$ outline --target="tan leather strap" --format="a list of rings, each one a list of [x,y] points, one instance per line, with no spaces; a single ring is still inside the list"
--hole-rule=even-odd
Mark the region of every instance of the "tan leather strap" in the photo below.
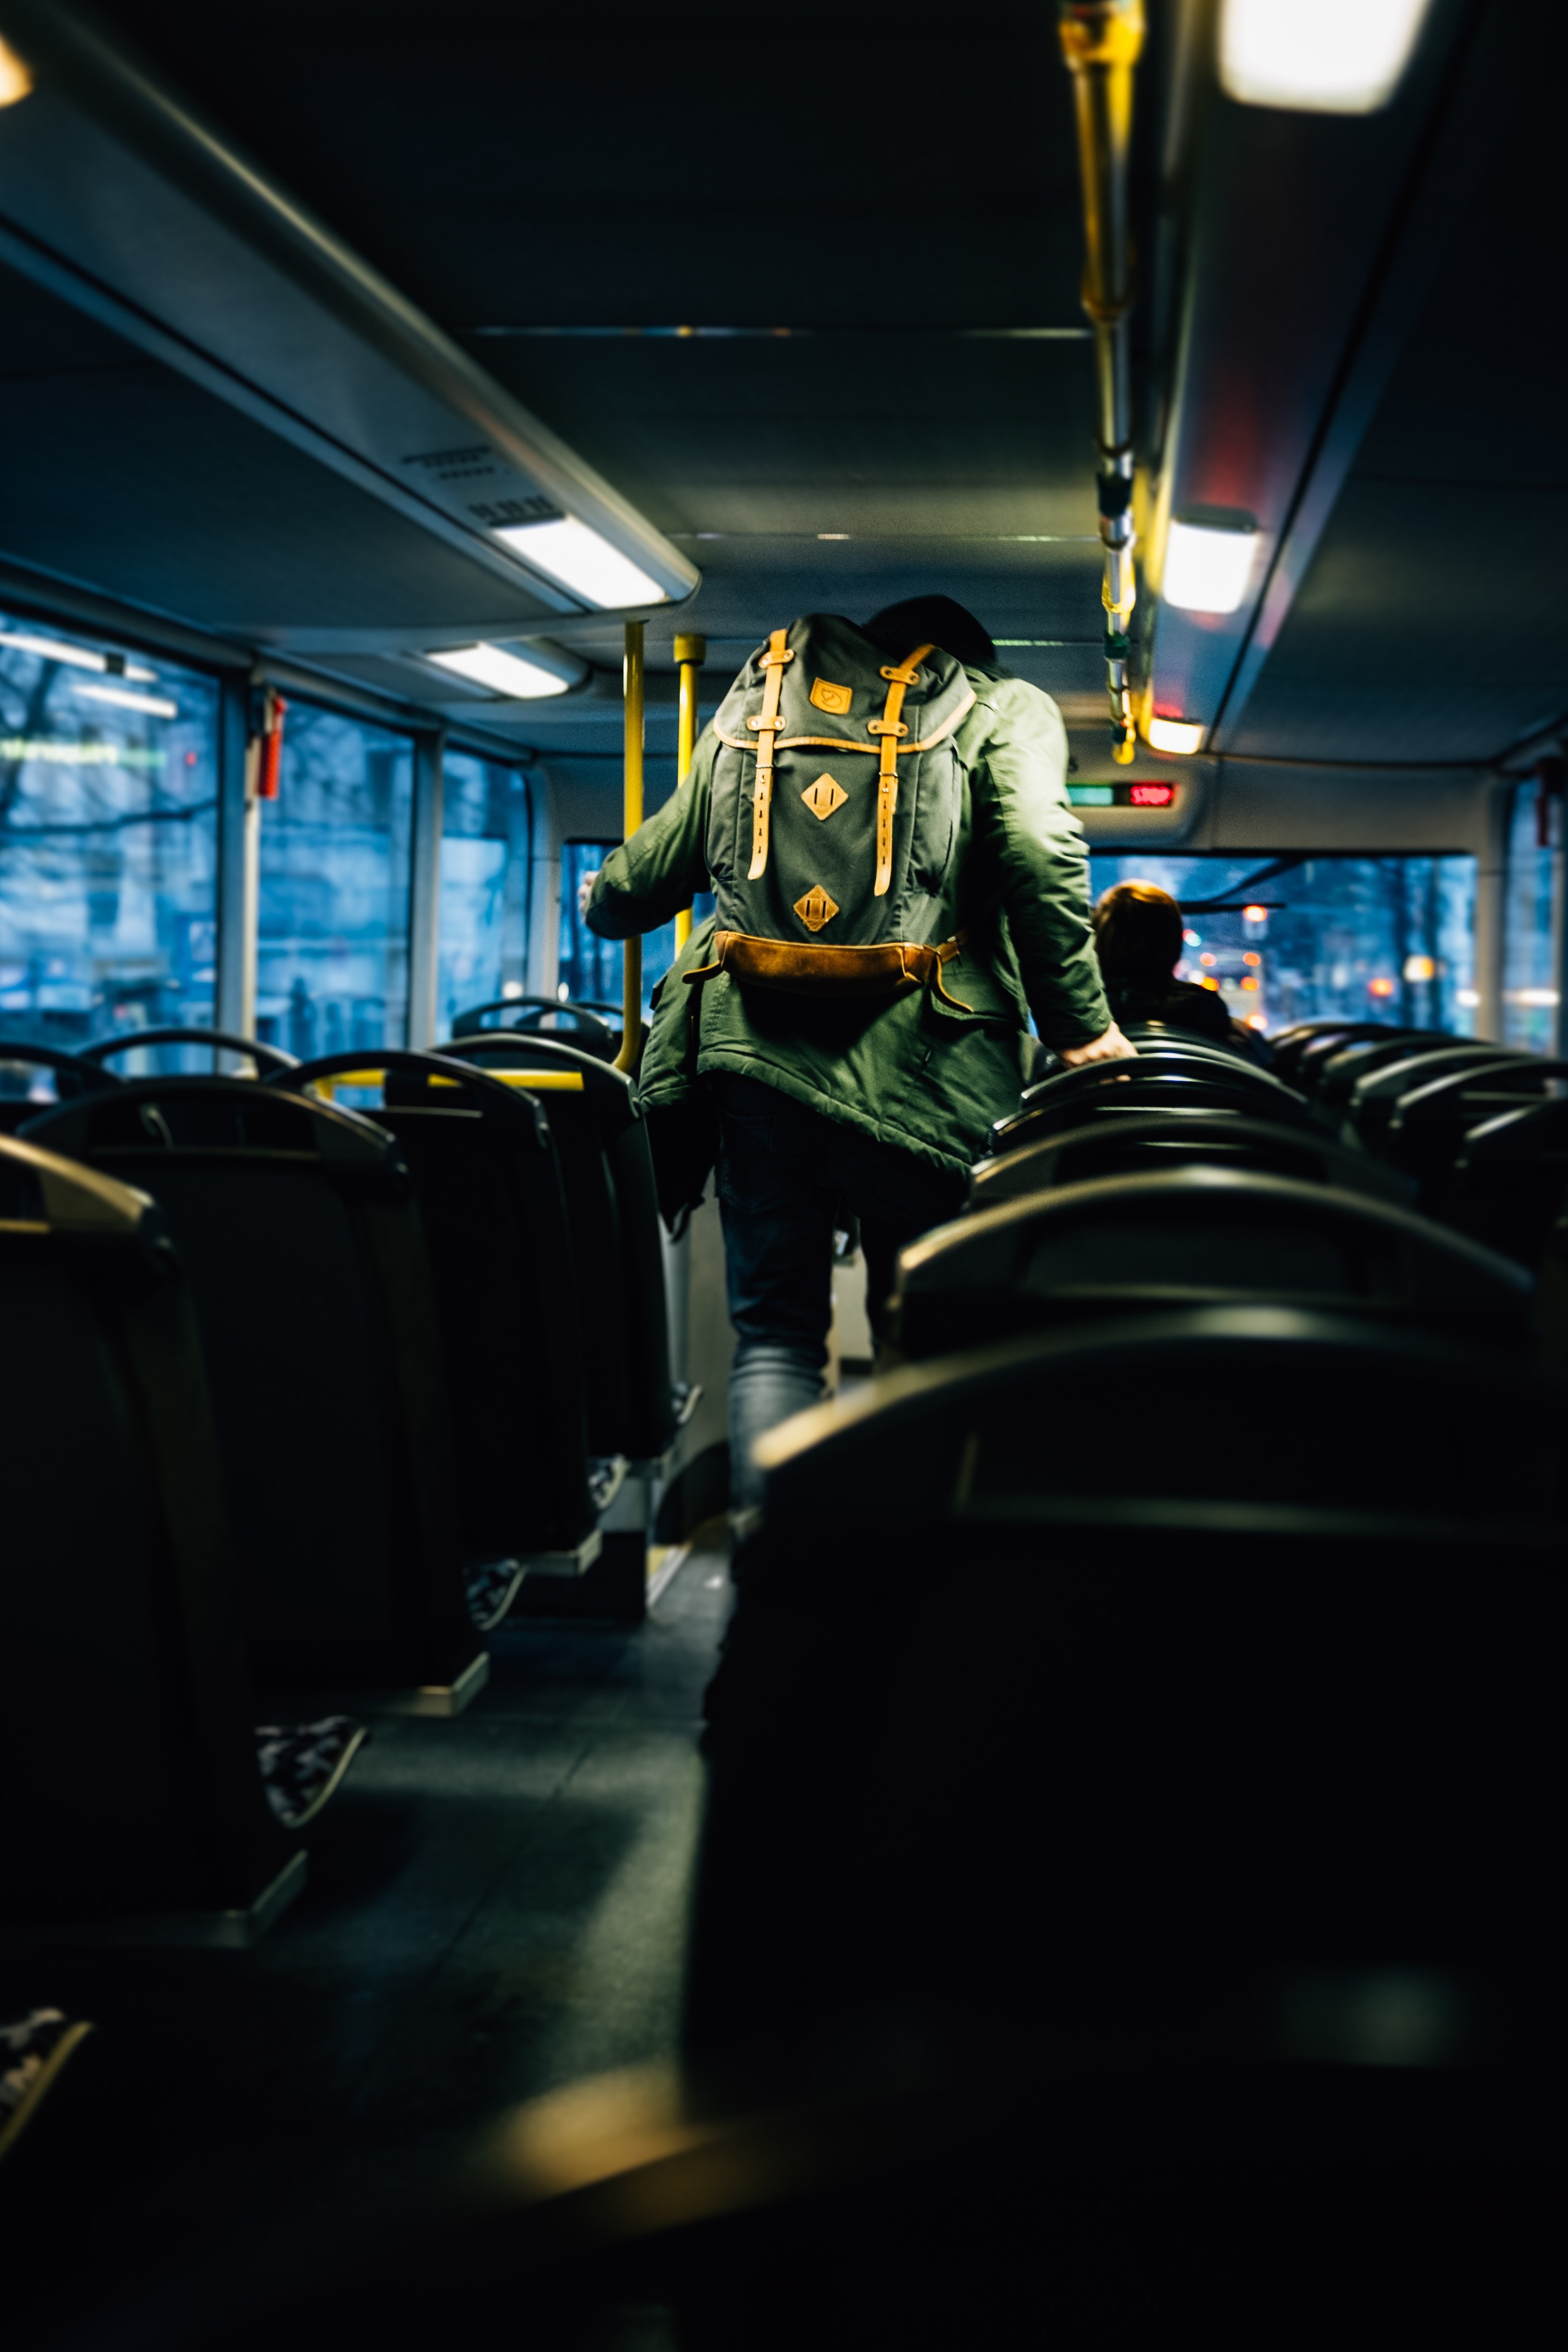
[[[748,878],[755,881],[766,868],[769,845],[769,814],[772,794],[776,739],[784,723],[779,713],[784,669],[795,656],[786,646],[787,630],[779,628],[771,633],[768,652],[763,658],[765,678],[762,714],[747,722],[757,734],[752,852]]]
[[[953,732],[971,711],[978,698],[971,688],[954,710],[929,735],[911,742],[898,742],[898,757],[902,759],[935,747]],[[802,747],[823,748],[840,752],[878,757],[877,744],[861,744],[847,737],[824,735],[779,735],[775,741],[775,751]],[[751,751],[754,746],[749,741],[725,733],[715,722],[713,731],[720,741],[737,751]]]
[[[943,982],[943,967],[959,956],[969,934],[963,929],[940,945],[903,942],[840,947],[763,939],[733,931],[717,930],[713,939],[713,961],[681,975],[686,986],[700,986],[724,970],[741,982],[795,993],[858,997],[886,997],[927,983],[953,1008],[967,1013],[973,1009],[950,992]]]
[[[900,716],[907,688],[915,683],[919,665],[933,649],[931,642],[919,646],[901,666],[883,666],[880,674],[889,686],[882,719],[868,721],[868,732],[880,739],[877,827],[877,862],[874,889],[875,896],[887,895],[891,880],[895,813],[898,797],[898,739],[910,731]]]

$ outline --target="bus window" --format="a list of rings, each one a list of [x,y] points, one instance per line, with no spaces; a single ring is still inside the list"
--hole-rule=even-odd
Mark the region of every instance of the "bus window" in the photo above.
[[[128,1028],[211,1024],[216,978],[216,683],[157,657],[128,654],[57,627],[0,614],[0,1035],[57,1044],[68,1050]]]
[[[562,996],[579,1003],[609,1004],[619,1010],[622,1003],[623,969],[621,943],[597,938],[584,924],[577,909],[578,887],[584,876],[597,870],[616,843],[573,841],[563,844],[562,856],[559,984]],[[644,937],[642,968],[645,1011],[650,1006],[652,992],[676,959],[673,922]],[[694,906],[694,921],[700,922],[713,908],[710,895],[701,894]]]
[[[407,739],[367,723],[291,700],[286,720],[279,798],[262,808],[257,1035],[302,1058],[344,1050],[403,1045],[406,1034],[413,751]]]
[[[445,755],[439,910],[437,1036],[447,1037],[458,1012],[525,986],[531,847],[531,803],[523,774],[467,754],[448,751]]]
[[[1187,916],[1180,978],[1215,989],[1235,1018],[1267,1033],[1300,1021],[1341,1016],[1473,1034],[1478,1003],[1473,963],[1477,862],[1473,856],[1160,856],[1093,854],[1089,860],[1094,896],[1119,881],[1143,877],[1178,897]]]
[[[1513,788],[1510,815],[1506,863],[1505,962],[1502,1004],[1502,1043],[1521,1048],[1551,1054],[1554,1049],[1559,993],[1553,948],[1553,869],[1559,852],[1541,843],[1539,812],[1542,796],[1533,777]],[[1559,802],[1555,822],[1563,822]]]

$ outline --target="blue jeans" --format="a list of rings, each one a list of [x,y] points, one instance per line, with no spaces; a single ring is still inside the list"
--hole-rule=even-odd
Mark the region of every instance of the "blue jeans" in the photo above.
[[[782,1421],[820,1401],[832,1311],[832,1234],[857,1216],[867,1268],[868,1318],[880,1336],[899,1252],[923,1233],[957,1213],[965,1197],[964,1180],[805,1107],[769,1084],[725,1073],[713,1080],[721,1119],[718,1190],[725,1243],[730,1314],[738,1338],[729,1389],[731,1506],[742,1509],[760,1500],[762,1481],[750,1458],[752,1441]]]

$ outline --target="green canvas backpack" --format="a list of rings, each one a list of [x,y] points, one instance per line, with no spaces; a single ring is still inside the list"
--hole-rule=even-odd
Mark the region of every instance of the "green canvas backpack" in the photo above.
[[[685,977],[697,982],[723,969],[743,984],[816,994],[880,996],[928,982],[944,995],[942,967],[960,952],[963,935],[935,939],[960,818],[963,772],[953,747],[957,730],[976,698],[961,664],[928,644],[894,664],[852,623],[833,614],[808,614],[773,635],[741,672],[719,709],[707,855],[718,908],[712,961]]]

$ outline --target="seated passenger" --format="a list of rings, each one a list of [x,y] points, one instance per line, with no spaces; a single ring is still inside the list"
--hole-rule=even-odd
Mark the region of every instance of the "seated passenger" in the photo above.
[[[1142,880],[1116,884],[1100,898],[1093,915],[1095,943],[1109,1004],[1116,1023],[1159,1022],[1229,1047],[1240,1042],[1250,1051],[1254,1041],[1244,1030],[1239,1033],[1217,991],[1177,980],[1173,972],[1184,945],[1184,919],[1178,901],[1159,887]]]

